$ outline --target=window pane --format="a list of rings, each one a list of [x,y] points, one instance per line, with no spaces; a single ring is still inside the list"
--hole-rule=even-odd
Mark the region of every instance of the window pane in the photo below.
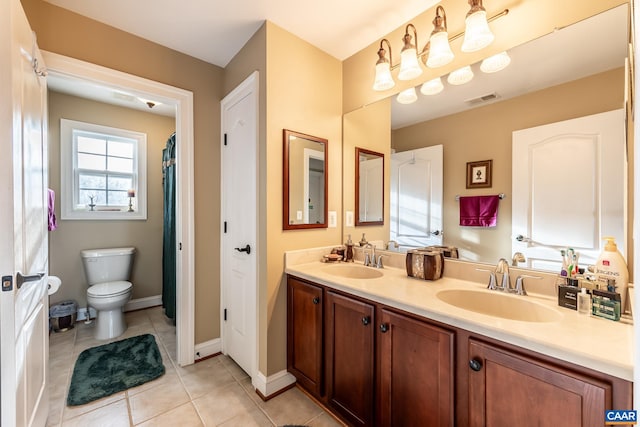
[[[106,142],[104,138],[82,136],[78,136],[77,141],[77,151],[82,152],[105,155],[106,153]]]
[[[109,155],[112,156],[124,157],[129,158],[133,158],[134,151],[133,148],[133,143],[116,141],[109,141]]]
[[[133,188],[132,180],[133,181],[131,177],[111,177],[111,175],[108,179],[108,184],[109,190],[121,190],[126,191]]]
[[[83,169],[98,170],[102,171],[106,169],[106,157],[97,155],[90,154],[78,153],[77,156],[78,168]]]
[[[125,191],[109,191],[108,193],[109,201],[109,205],[112,206],[128,206],[129,200],[127,196],[127,192]]]
[[[97,205],[105,205],[106,201],[106,191],[84,190],[80,190],[79,195],[79,199],[78,203],[81,205],[88,206],[90,203],[90,196],[93,196],[93,203]]]
[[[82,189],[106,189],[106,182],[107,184],[106,176],[95,175],[83,174],[79,174],[79,187]]]
[[[108,171],[127,173],[133,173],[133,159],[126,159],[109,157],[108,160]]]

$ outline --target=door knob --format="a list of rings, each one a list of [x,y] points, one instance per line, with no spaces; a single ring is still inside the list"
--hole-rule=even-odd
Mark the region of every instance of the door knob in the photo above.
[[[389,325],[384,323],[380,324],[380,330],[382,333],[386,333],[389,329]]]
[[[435,236],[438,236],[444,233],[440,230],[438,230],[430,232],[431,234]]]
[[[369,325],[371,319],[370,316],[366,316],[362,318],[362,324],[366,326]]]
[[[312,301],[314,305],[315,305],[319,304],[320,300],[320,298],[318,297],[314,297]]]
[[[249,244],[248,244],[243,248],[237,248],[236,246],[235,250],[239,252],[246,252],[248,254],[252,253],[251,252],[251,248]]]

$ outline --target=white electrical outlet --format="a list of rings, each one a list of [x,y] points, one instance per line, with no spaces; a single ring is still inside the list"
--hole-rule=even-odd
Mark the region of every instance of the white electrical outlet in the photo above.
[[[348,227],[354,227],[354,212],[352,211],[346,211],[345,216],[345,226]]]
[[[329,211],[328,214],[328,226],[329,228],[333,228],[337,227],[337,215],[336,211]]]

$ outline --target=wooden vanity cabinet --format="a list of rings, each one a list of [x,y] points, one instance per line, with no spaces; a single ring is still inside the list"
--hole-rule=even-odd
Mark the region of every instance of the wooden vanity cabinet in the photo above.
[[[325,311],[326,377],[326,392],[328,406],[341,415],[351,426],[373,426],[374,404],[374,359],[375,351],[374,344],[375,332],[374,305],[330,291],[326,291]]]
[[[468,393],[458,404],[466,403],[466,407],[459,406],[458,424],[473,427],[495,426],[552,427],[560,425],[568,427],[601,427],[604,422],[605,409],[632,409],[632,383],[582,368],[574,367],[564,363],[556,363],[522,349],[510,349],[502,345],[496,345],[471,337],[468,341],[467,364],[460,363],[459,387],[461,393]]]
[[[454,426],[454,332],[415,318],[382,307],[379,312],[378,399],[377,425],[383,426],[424,427],[422,426],[445,427]]]
[[[287,326],[288,330],[287,351],[287,368],[304,388],[318,398],[322,396],[324,387],[323,352],[323,288],[302,280],[289,276],[287,290]]]

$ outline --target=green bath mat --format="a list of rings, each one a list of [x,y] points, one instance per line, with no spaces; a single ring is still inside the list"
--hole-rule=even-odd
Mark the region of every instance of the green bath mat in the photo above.
[[[67,405],[72,406],[81,405],[142,384],[159,377],[165,373],[165,369],[154,335],[146,334],[87,349],[80,354],[75,365],[67,400]]]

